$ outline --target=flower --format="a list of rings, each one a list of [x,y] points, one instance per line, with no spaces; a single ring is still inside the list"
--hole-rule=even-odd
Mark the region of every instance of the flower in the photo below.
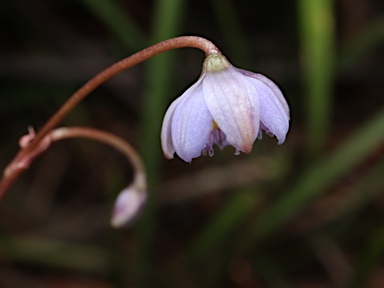
[[[141,213],[147,198],[147,195],[145,191],[142,191],[142,188],[134,184],[121,191],[116,200],[113,211],[111,219],[111,226],[117,228],[130,225],[135,222],[135,221]]]
[[[289,107],[282,93],[275,83],[263,75],[236,68],[220,53],[213,53],[207,56],[203,64],[203,70],[199,80],[188,89],[170,105],[165,115],[162,127],[161,138],[163,152],[166,158],[172,159],[175,151],[180,158],[187,162],[201,155],[213,155],[213,144],[217,144],[221,148],[228,145],[233,146],[236,150],[235,155],[240,152],[250,153],[254,142],[257,138],[261,138],[263,129],[269,136],[276,136],[279,144],[284,143],[289,127]]]

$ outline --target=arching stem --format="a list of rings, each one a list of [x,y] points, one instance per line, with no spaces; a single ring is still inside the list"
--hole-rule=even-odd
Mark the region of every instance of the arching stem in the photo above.
[[[29,167],[29,165],[33,159],[44,151],[49,143],[41,143],[45,141],[52,141],[51,136],[47,137],[49,134],[69,113],[73,109],[88,95],[100,85],[115,75],[144,61],[154,56],[163,52],[179,48],[197,48],[203,51],[207,57],[210,53],[220,53],[219,49],[210,41],[200,37],[192,36],[183,36],[163,41],[138,52],[112,65],[96,75],[76,91],[47,122],[38,132],[28,144],[21,148],[16,156],[4,170],[3,177],[0,182],[0,200],[5,193],[20,174],[22,172]],[[98,137],[100,130],[97,134],[91,134],[103,142],[103,137]],[[70,130],[74,133],[78,130]]]

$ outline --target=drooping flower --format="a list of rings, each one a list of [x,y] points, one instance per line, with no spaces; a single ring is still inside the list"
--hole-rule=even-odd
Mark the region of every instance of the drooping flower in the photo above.
[[[125,226],[129,226],[130,224],[134,223],[140,214],[143,208],[147,198],[146,192],[142,191],[142,187],[137,186],[135,182],[134,184],[128,187],[121,191],[116,200],[113,211],[111,219],[111,226],[117,228]]]
[[[198,81],[188,89],[170,105],[165,115],[162,128],[161,139],[163,151],[166,158],[172,159],[175,151],[180,158],[187,162],[201,155],[213,155],[213,144],[217,144],[221,148],[228,145],[233,146],[236,150],[235,155],[240,152],[250,153],[254,142],[257,138],[261,138],[263,129],[269,136],[276,136],[279,144],[284,143],[289,127],[289,107],[282,93],[275,83],[263,75],[236,68],[220,53],[212,53],[204,60],[202,73]]]

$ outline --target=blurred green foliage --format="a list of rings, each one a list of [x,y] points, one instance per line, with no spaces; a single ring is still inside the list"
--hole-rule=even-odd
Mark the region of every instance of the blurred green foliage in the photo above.
[[[291,129],[285,144],[278,147],[273,138],[256,141],[253,154],[234,157],[231,149],[218,150],[214,158],[203,157],[188,165],[179,160],[167,161],[162,158],[159,136],[162,118],[170,102],[198,77],[203,55],[186,50],[164,53],[104,84],[68,118],[65,124],[88,125],[108,130],[127,138],[140,152],[147,167],[151,197],[144,214],[134,227],[119,232],[108,227],[112,198],[130,179],[130,168],[114,151],[76,141],[57,144],[18,181],[0,205],[0,287],[59,287],[64,283],[70,288],[81,282],[86,287],[320,287],[374,287],[384,270],[383,258],[384,124],[383,80],[382,73],[384,32],[380,1],[354,1],[356,6],[330,0],[268,1],[184,1],[180,0],[134,1],[36,1],[32,4],[8,0],[2,3],[1,17],[2,37],[6,40],[1,50],[1,97],[0,114],[2,131],[0,161],[3,168],[16,151],[17,140],[31,123],[39,128],[64,100],[65,96],[106,66],[153,43],[179,35],[200,35],[214,41],[235,65],[265,74],[275,80],[283,90],[291,106]],[[235,166],[240,176],[228,186],[222,185],[232,179],[225,168]],[[196,196],[176,197],[188,189],[196,189]],[[192,179],[201,179],[189,187]]]

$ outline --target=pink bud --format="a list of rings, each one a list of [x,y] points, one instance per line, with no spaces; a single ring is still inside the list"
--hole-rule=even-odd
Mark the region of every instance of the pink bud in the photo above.
[[[136,184],[123,190],[118,196],[115,203],[111,220],[111,225],[116,228],[118,228],[123,226],[127,226],[133,223],[137,218],[141,212],[147,197],[146,194],[136,188]]]

